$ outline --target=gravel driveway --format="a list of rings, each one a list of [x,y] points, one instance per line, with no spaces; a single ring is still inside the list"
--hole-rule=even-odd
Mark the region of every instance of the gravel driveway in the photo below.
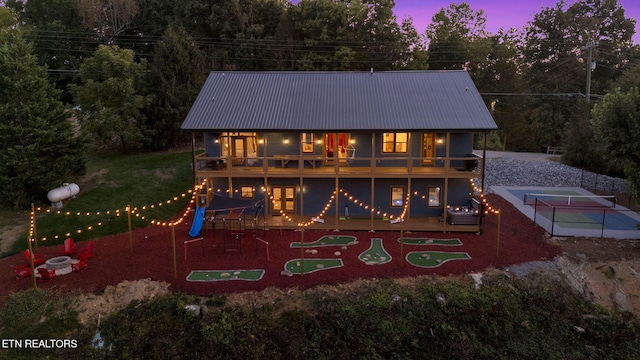
[[[596,188],[601,191],[626,192],[625,180],[604,175],[597,174],[562,164],[558,161],[556,156],[540,153],[528,153],[508,152],[486,151],[485,187],[488,189],[487,193],[491,193],[491,186],[535,186],[558,187],[581,187],[587,189],[592,189]],[[482,151],[475,151],[476,154],[481,155]]]

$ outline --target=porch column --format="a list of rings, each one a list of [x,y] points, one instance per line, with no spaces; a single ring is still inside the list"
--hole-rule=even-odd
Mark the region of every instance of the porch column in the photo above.
[[[485,131],[483,135],[483,150],[482,154],[483,160],[482,158],[481,181],[481,189],[483,196],[485,193],[485,179],[486,157],[486,152],[487,136],[487,132]],[[479,213],[478,230],[480,231],[481,230],[483,214],[484,210],[484,203],[481,202],[480,206],[479,207]]]
[[[371,209],[369,210],[373,209],[373,205],[375,202],[374,196],[375,192],[374,190],[375,188],[375,180],[372,176],[371,181],[371,185],[370,189],[371,195],[371,199],[370,203]],[[374,215],[372,211],[370,211],[370,230],[374,230]]]
[[[448,202],[448,181],[449,179],[447,175],[444,179],[444,195],[443,200],[444,198],[443,209],[443,223],[444,229],[447,229],[448,225],[447,220],[448,214],[447,210],[449,209],[447,208]]]
[[[338,228],[339,222],[339,200],[338,202],[339,194],[339,180],[337,176],[335,178],[335,193],[334,197],[335,207],[335,221],[336,229]]]
[[[304,215],[304,190],[303,192],[304,184],[304,178],[301,176],[299,179],[299,187],[300,187],[299,191],[300,195],[299,208],[299,214],[302,218]]]
[[[412,177],[408,177],[407,182],[407,199],[406,197],[407,205],[407,209],[405,214],[405,218],[408,220],[410,217],[411,195],[412,197],[411,190]]]

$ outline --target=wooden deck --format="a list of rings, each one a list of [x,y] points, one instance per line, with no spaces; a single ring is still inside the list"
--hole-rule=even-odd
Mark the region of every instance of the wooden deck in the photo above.
[[[415,231],[438,232],[465,232],[480,233],[480,225],[453,225],[446,223],[439,217],[413,217],[401,223],[393,223],[389,220],[384,220],[381,218],[368,219],[362,218],[340,218],[336,221],[335,216],[330,216],[323,218],[324,222],[311,222],[311,216],[304,216],[293,215],[289,216],[290,220],[280,216],[272,216],[268,215],[263,219],[259,219],[256,226],[251,216],[245,216],[244,225],[246,229],[252,229],[255,225],[258,229],[279,230],[297,230],[301,229],[326,230],[382,231]],[[219,214],[216,218],[216,229],[224,229],[224,214]],[[206,226],[212,229],[212,225],[209,222]]]

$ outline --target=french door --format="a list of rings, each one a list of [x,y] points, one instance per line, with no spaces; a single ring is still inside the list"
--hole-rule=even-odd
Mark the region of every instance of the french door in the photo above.
[[[341,161],[346,161],[348,155],[347,153],[348,147],[350,143],[350,133],[325,133],[323,138],[324,144],[323,150],[324,155],[327,159],[327,162],[332,162],[336,158]]]
[[[422,158],[423,156],[422,165],[425,166],[434,166],[435,148],[435,133],[423,133],[422,142]]]
[[[277,215],[281,211],[288,213],[295,212],[295,198],[296,186],[273,186],[271,189],[272,201],[272,205],[273,215]]]

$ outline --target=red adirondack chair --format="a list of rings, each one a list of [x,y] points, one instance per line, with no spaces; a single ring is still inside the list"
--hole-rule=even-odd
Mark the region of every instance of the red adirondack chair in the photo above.
[[[22,265],[15,267],[14,270],[16,274],[16,280],[20,280],[27,277],[31,275],[31,270],[29,265]]]
[[[23,251],[23,254],[28,265],[31,261],[31,258],[33,258],[33,262],[34,266],[37,266],[45,263],[44,255],[36,253],[32,253],[27,249]]]
[[[93,241],[89,241],[87,245],[84,248],[78,249],[77,253],[80,259],[86,258],[85,259],[93,258],[96,256],[93,252],[94,248],[94,244]]]
[[[37,268],[37,271],[40,276],[39,278],[39,282],[50,282],[55,276],[55,269],[48,270],[44,267],[39,267],[41,268]]]
[[[67,238],[64,242],[64,244],[59,247],[59,254],[62,255],[69,255],[74,254],[76,250],[74,240],[71,238]]]
[[[74,263],[71,264],[72,270],[73,271],[77,272],[81,272],[87,269],[88,267],[88,258],[81,258],[78,262]]]

